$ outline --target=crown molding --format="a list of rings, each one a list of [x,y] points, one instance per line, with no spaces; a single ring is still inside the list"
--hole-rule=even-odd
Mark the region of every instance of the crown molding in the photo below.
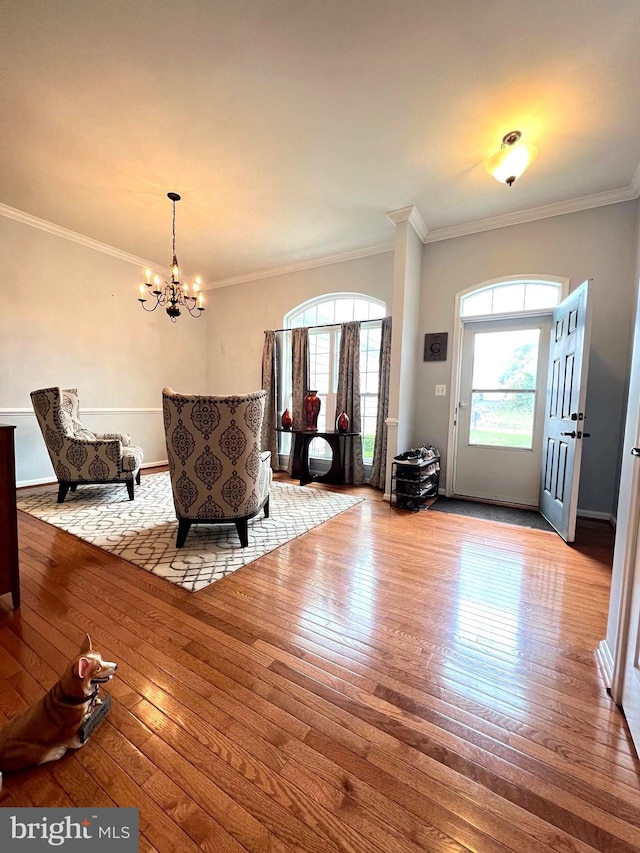
[[[429,230],[416,207],[413,204],[405,207],[387,212],[386,217],[395,225],[407,221],[410,223],[423,244],[427,241],[427,237]]]
[[[612,190],[475,221],[460,225],[429,230],[416,207],[411,205],[387,212],[386,217],[395,225],[408,220],[423,243],[436,242],[588,209],[637,199],[640,195],[640,163],[628,187]],[[149,268],[155,273],[165,276],[170,274],[169,268],[119,249],[12,207],[0,202],[0,215],[108,255],[140,267]],[[278,267],[273,267],[231,277],[202,283],[201,290],[210,290],[250,282],[394,251],[394,243],[387,243],[312,259]]]
[[[425,242],[434,242],[473,234],[537,220],[627,201],[637,199],[640,194],[640,166],[630,186],[623,188],[603,192],[561,202],[554,203],[472,222],[461,225],[442,228],[431,231]]]
[[[394,243],[388,243],[307,260],[283,266],[270,268],[205,283],[200,287],[204,290],[208,290],[241,284],[319,267],[386,253],[392,252],[394,248]]]
[[[4,204],[0,202],[0,215],[46,232],[62,239],[77,243],[91,249],[135,265],[139,267],[149,268],[155,273],[167,276],[170,272],[169,268],[119,249],[71,230],[42,219]]]

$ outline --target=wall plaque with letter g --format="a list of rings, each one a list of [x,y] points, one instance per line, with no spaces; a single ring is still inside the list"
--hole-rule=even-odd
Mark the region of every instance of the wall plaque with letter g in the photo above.
[[[429,333],[425,334],[424,347],[424,361],[446,361],[447,355],[447,348],[448,332],[441,333]]]

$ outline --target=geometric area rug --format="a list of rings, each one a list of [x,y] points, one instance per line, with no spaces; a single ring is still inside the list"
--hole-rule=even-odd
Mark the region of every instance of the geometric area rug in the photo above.
[[[121,484],[80,486],[76,492],[69,492],[63,504],[57,504],[57,486],[18,498],[18,509],[64,530],[192,592],[202,589],[360,502],[362,498],[322,491],[274,481],[271,486],[269,519],[265,519],[262,511],[249,522],[249,545],[241,549],[234,524],[216,525],[193,525],[182,549],[175,548],[177,525],[168,471],[143,476],[135,491],[135,501],[129,501],[126,488]]]

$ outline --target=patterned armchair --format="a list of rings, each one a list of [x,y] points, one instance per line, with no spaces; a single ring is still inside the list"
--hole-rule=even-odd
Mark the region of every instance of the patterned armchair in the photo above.
[[[164,425],[175,509],[179,524],[176,547],[182,547],[192,524],[202,523],[207,524],[235,523],[242,548],[248,545],[248,520],[264,509],[264,516],[269,517],[269,499],[271,479],[270,452],[260,450],[260,438],[267,392],[261,391],[240,396],[193,396],[178,394],[166,387],[163,391]]]
[[[140,485],[140,468],[143,458],[142,449],[130,444],[130,437],[124,434],[106,433],[94,433],[84,427],[79,420],[79,401],[76,389],[63,389],[53,387],[33,391],[30,396],[59,485],[57,503],[63,503],[69,489],[74,492],[79,484],[87,484],[121,482],[126,483],[130,500],[134,500],[134,481]]]

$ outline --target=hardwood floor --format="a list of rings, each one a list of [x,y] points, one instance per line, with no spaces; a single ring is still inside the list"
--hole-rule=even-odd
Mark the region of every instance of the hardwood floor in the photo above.
[[[593,652],[605,633],[613,534],[605,524],[581,526],[578,545],[569,548],[555,534],[440,513],[414,514],[392,509],[367,487],[364,502],[194,595],[31,517],[20,514],[22,609],[12,613],[7,596],[0,602],[0,723],[27,706],[55,681],[87,631],[105,656],[121,664],[108,689],[114,699],[111,712],[84,748],[55,763],[5,777],[0,806],[139,806],[142,851],[376,853],[429,851],[627,853],[640,850],[640,769],[621,714],[608,698]]]

